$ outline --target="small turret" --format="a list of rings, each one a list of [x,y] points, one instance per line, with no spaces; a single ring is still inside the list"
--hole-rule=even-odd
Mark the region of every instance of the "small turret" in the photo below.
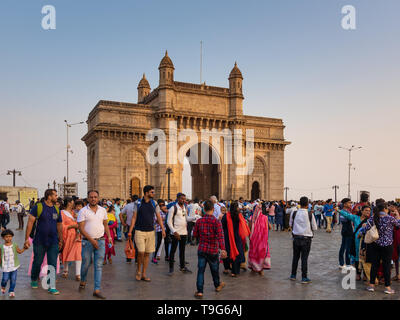
[[[165,55],[161,61],[158,70],[159,68],[159,84],[160,86],[169,85],[173,85],[174,79],[174,69],[175,69],[173,64],[172,61],[168,55],[168,52],[166,51]]]
[[[139,83],[137,88],[138,90],[138,103],[142,102],[145,97],[150,93],[151,89],[148,81],[145,76],[145,74],[143,74],[143,76]]]
[[[242,86],[243,78],[242,74],[240,70],[237,66],[236,62],[229,76],[229,85],[230,107],[230,115],[235,116],[243,114],[243,100],[244,98],[242,92]]]

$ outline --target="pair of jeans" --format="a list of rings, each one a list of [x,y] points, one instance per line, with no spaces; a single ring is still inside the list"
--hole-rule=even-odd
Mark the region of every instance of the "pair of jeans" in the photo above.
[[[274,224],[275,224],[275,216],[272,216],[268,215],[268,219],[269,223]]]
[[[316,222],[318,226],[318,228],[321,228],[321,215],[319,214],[317,215],[315,215]]]
[[[179,255],[180,267],[181,269],[185,268],[185,249],[186,245],[187,237],[186,235],[180,235],[180,240],[178,240],[174,237],[173,236],[171,247],[169,258],[170,258],[169,263],[170,269],[173,269],[175,253],[179,243]]]
[[[59,253],[59,249],[58,244],[55,244],[48,246],[33,243],[33,250],[34,256],[32,265],[31,276],[31,281],[38,281],[41,269],[40,269],[44,259],[44,256],[47,255],[47,265],[52,266],[54,271],[57,270],[57,258]],[[55,279],[51,279],[54,281],[50,281],[51,286],[54,286],[54,288],[49,289],[55,289],[55,284]],[[54,272],[54,278],[56,275]],[[51,272],[50,270],[47,272]]]
[[[187,239],[187,243],[192,243],[193,239],[192,235],[192,231],[194,227],[195,223],[193,222],[188,222],[187,225],[188,234]]]
[[[3,213],[0,217],[1,217],[0,226],[4,228],[5,230],[6,228],[6,227],[10,221],[10,218],[9,213]]]
[[[94,291],[100,290],[101,286],[102,271],[103,261],[105,254],[105,239],[101,240],[97,240],[98,248],[99,249],[95,249],[91,243],[87,240],[82,240],[82,257],[81,278],[81,282],[86,282],[87,275],[91,262],[93,254],[94,272]]]
[[[153,255],[153,258],[156,258],[158,252],[161,245],[161,243],[163,238],[162,237],[162,231],[158,232],[156,232],[156,247],[155,251]]]
[[[370,275],[370,284],[374,284],[378,271],[381,260],[382,262],[383,270],[385,285],[385,287],[389,287],[391,282],[390,275],[391,277],[391,261],[393,250],[393,245],[387,246],[380,246],[376,243],[372,243],[368,248],[369,252],[371,256],[372,263]]]
[[[17,214],[19,226],[18,229],[23,229],[24,227],[24,213],[19,213]]]
[[[1,282],[1,286],[2,288],[6,288],[8,281],[10,281],[9,293],[14,292],[16,284],[17,276],[17,270],[10,272],[3,272],[2,280]]]
[[[342,236],[342,240],[341,245],[339,252],[339,265],[342,266],[344,265],[344,261],[345,261],[347,266],[349,266],[351,264],[350,257],[350,251],[353,239],[351,236]],[[344,257],[344,253],[345,255],[345,260]]]
[[[120,221],[117,225],[116,231],[117,235],[116,239],[119,240],[123,239],[122,238],[122,224]]]
[[[219,270],[219,258],[218,253],[214,255],[198,251],[198,269],[196,287],[197,285],[197,292],[202,293],[203,293],[204,281],[204,274],[206,267],[207,263],[209,264],[211,273],[213,280],[215,288],[216,288],[220,285]]]
[[[301,262],[302,278],[307,278],[308,266],[308,258],[311,247],[311,245],[312,239],[308,237],[298,237],[294,236],[293,243],[293,253],[292,270],[291,275],[294,276],[297,274],[298,262],[301,256]]]

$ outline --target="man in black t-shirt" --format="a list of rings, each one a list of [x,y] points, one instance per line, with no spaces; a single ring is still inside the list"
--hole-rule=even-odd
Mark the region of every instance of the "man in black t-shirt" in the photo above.
[[[157,223],[161,226],[163,239],[166,236],[164,227],[160,213],[160,208],[153,199],[155,195],[154,186],[146,185],[143,190],[144,196],[141,200],[138,200],[136,207],[133,212],[132,220],[127,237],[132,237],[132,231],[135,227],[135,242],[138,252],[138,261],[136,273],[136,280],[143,280],[149,282],[150,278],[146,276],[147,266],[148,268],[150,254],[155,251],[155,236],[154,219],[156,216]]]

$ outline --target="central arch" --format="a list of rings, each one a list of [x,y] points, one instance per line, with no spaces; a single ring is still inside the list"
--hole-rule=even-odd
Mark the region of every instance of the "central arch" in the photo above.
[[[191,146],[185,153],[186,158],[190,166],[191,184],[191,199],[208,199],[212,194],[220,198],[221,178],[221,167],[220,156],[212,145],[201,142]],[[202,155],[202,150],[208,150],[208,161],[206,161],[207,154]],[[186,177],[182,177],[183,180]]]

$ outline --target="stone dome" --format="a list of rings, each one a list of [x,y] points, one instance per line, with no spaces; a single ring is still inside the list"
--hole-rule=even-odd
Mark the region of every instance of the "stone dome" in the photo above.
[[[150,90],[150,86],[148,81],[145,76],[145,74],[143,74],[143,76],[138,85],[138,89],[141,88],[149,88]]]
[[[237,65],[236,61],[235,64],[231,72],[230,71],[229,79],[234,78],[239,78],[243,79],[243,78],[242,74],[240,70],[237,66]]]
[[[159,69],[162,68],[168,67],[174,69],[174,65],[173,65],[172,61],[168,55],[168,52],[166,51],[165,55],[161,61],[159,67]]]

